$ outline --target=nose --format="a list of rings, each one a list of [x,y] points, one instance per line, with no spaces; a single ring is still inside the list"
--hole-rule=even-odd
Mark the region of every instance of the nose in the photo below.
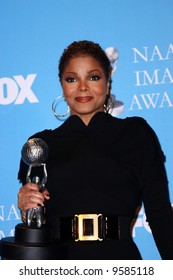
[[[88,91],[89,88],[87,82],[85,81],[81,81],[79,86],[79,90],[82,92],[84,92]]]

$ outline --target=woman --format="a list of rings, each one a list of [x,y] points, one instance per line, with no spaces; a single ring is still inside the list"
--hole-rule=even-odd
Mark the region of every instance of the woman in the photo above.
[[[67,259],[141,259],[139,251],[131,237],[131,224],[138,206],[143,201],[146,213],[154,238],[162,259],[173,259],[173,213],[169,198],[167,178],[164,165],[164,157],[157,138],[154,132],[144,119],[136,117],[121,119],[112,117],[108,112],[111,105],[110,93],[111,83],[111,68],[110,63],[105,53],[98,44],[88,41],[79,41],[71,44],[63,53],[59,63],[59,76],[63,91],[63,95],[70,109],[70,116],[61,126],[54,130],[45,130],[32,136],[45,140],[49,147],[49,156],[47,163],[48,180],[44,194],[40,193],[37,185],[32,183],[26,184],[27,165],[21,160],[19,178],[23,185],[18,193],[18,207],[24,214],[27,208],[38,207],[46,202],[46,216],[47,224],[53,227],[55,239],[67,249]],[[63,226],[69,229],[64,231]]]

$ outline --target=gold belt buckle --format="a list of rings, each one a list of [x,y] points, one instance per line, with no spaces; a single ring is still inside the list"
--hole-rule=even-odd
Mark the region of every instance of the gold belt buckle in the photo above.
[[[99,237],[99,219],[102,218],[102,214],[81,214],[77,215],[74,215],[75,229],[75,241],[90,241],[97,240],[102,241],[103,239]]]

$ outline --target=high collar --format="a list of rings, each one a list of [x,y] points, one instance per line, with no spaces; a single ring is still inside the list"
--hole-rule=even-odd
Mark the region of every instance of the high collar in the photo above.
[[[97,112],[92,118],[87,126],[85,124],[79,116],[75,115],[70,116],[58,129],[60,133],[61,132],[63,133],[65,132],[69,133],[70,131],[77,132],[95,131],[101,130],[105,128],[105,126],[109,125],[115,118],[113,117],[109,114],[102,112]]]

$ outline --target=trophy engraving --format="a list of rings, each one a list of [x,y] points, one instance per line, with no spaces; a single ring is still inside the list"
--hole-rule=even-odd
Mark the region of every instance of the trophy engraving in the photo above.
[[[45,186],[47,181],[47,175],[46,164],[45,162],[48,156],[48,151],[49,149],[47,144],[43,139],[39,138],[30,138],[24,145],[21,152],[22,158],[23,161],[28,165],[28,169],[26,177],[26,182],[29,183],[31,182],[37,184],[39,187],[40,192],[42,192],[45,190]],[[26,212],[26,224],[31,227],[31,224],[35,223],[37,227],[41,227],[41,226],[44,222],[45,207],[43,206],[38,207],[40,208],[35,208],[27,209]],[[40,166],[43,168],[43,175],[41,179],[37,176],[35,176],[32,180],[31,177],[32,168]]]

